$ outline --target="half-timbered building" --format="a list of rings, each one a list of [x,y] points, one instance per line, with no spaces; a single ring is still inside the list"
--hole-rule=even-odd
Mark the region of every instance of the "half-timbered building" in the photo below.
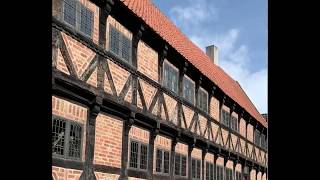
[[[244,179],[267,180],[267,121],[257,110],[245,93],[238,82],[234,80],[219,67],[212,58],[194,44],[149,0],[52,0],[52,176],[53,180],[79,179],[84,180],[127,179],[236,180]]]

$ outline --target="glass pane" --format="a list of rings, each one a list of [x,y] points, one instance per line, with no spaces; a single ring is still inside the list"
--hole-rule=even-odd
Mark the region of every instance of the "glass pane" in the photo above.
[[[214,172],[213,174],[214,170],[214,165],[212,164],[210,164],[210,180],[213,180],[214,178]]]
[[[141,147],[140,162],[140,169],[147,169],[147,145],[142,145],[141,143]]]
[[[175,158],[175,173],[176,175],[180,175],[180,155],[177,155],[176,153]]]
[[[138,166],[138,143],[133,141],[131,142],[130,155],[130,167],[137,168]]]
[[[169,173],[169,160],[170,162],[169,157],[169,152],[168,151],[164,151],[164,173]]]
[[[81,5],[81,14],[80,21],[81,19],[80,24],[80,31],[91,37],[92,33],[93,21],[93,12],[86,8],[85,6]]]
[[[52,124],[52,154],[64,155],[64,146],[65,136],[66,122],[63,120],[57,119],[53,119]]]
[[[186,176],[186,156],[182,156],[182,162],[181,160],[182,164],[181,171],[181,176]]]
[[[76,1],[74,0],[64,0],[64,10],[63,15],[64,21],[73,26],[76,26]]]
[[[162,158],[162,151],[161,150],[157,150],[156,157],[156,172],[161,172]]]
[[[125,61],[130,62],[131,52],[131,40],[124,36],[122,36],[122,57]]]
[[[200,179],[201,167],[201,161],[199,160],[197,160],[197,170],[196,168],[197,174],[196,172],[197,176],[197,177],[195,178]]]
[[[111,52],[116,53],[114,54],[119,55],[119,46],[120,38],[120,34],[114,27],[110,26],[110,47],[109,47]]]
[[[191,175],[192,173],[192,178],[196,178],[196,163],[195,159],[192,159],[192,170]]]
[[[210,178],[209,174],[210,170],[209,164],[210,163],[206,162],[206,168],[205,172],[206,180],[209,180]]]
[[[81,139],[82,129],[80,125],[74,124],[70,124],[69,144],[69,156],[71,157],[80,158],[81,143]]]

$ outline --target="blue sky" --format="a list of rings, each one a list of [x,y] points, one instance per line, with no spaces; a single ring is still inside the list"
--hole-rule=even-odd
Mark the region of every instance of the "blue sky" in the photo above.
[[[239,82],[251,100],[255,105],[260,113],[267,113],[267,0],[173,0],[153,0],[153,2],[166,16],[170,18],[173,23],[197,45],[203,50],[209,45],[213,44],[219,47],[219,65],[233,78]]]

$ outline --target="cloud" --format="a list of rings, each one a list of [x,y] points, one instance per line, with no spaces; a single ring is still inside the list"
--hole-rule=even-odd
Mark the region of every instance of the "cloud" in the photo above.
[[[202,0],[200,2],[194,5],[186,3],[187,5],[173,7],[170,11],[170,17],[177,26],[197,45],[204,51],[206,46],[214,44],[219,48],[219,66],[223,68],[232,78],[239,82],[241,86],[261,114],[267,112],[267,67],[261,69],[251,70],[249,68],[253,60],[252,60],[250,52],[251,49],[245,44],[239,42],[239,37],[241,34],[239,28],[232,28],[225,32],[219,34],[212,31],[206,23],[211,23],[211,25],[218,21],[218,9],[208,1]]]
[[[179,27],[183,29],[186,32],[192,31],[192,27],[202,24],[209,21],[214,21],[218,19],[218,11],[215,7],[210,1],[204,0],[200,0],[196,1],[196,3],[192,0],[187,0],[184,2],[184,6],[176,6],[171,9],[170,9],[169,13],[172,18],[173,22]]]

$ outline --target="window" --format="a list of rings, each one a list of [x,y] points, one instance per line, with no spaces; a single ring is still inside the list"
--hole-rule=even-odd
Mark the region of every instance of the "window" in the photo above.
[[[200,179],[201,169],[201,161],[197,159],[193,159],[192,157],[192,178],[195,179]]]
[[[260,146],[260,131],[259,130],[255,130],[254,137],[254,141],[257,146]]]
[[[194,84],[189,78],[185,77],[183,79],[183,97],[188,101],[193,104],[194,104],[194,96],[195,96],[194,94],[195,86]]]
[[[215,180],[224,180],[223,177],[223,166],[221,166],[217,165],[216,167],[217,173],[216,171],[217,174],[216,175],[217,179]]]
[[[169,163],[170,159],[169,155],[169,151],[168,151],[157,149],[156,154],[156,172],[167,174],[169,174]]]
[[[241,180],[241,173],[237,171],[236,172],[236,180]]]
[[[232,173],[233,175],[233,170],[232,169],[226,168],[226,180],[233,180],[233,176]]]
[[[110,27],[109,34],[109,50],[118,57],[128,63],[131,64],[131,44],[132,44],[130,39],[120,32],[114,27],[111,25],[108,26]]]
[[[267,146],[265,134],[261,134],[261,147],[267,149]]]
[[[228,128],[230,124],[230,113],[226,112],[228,111],[222,110],[222,124],[226,125]]]
[[[63,3],[63,20],[68,24],[81,32],[85,35],[91,38],[92,37],[93,23],[93,16],[94,16],[93,12],[79,2],[75,0],[64,0]]]
[[[52,119],[52,151],[53,155],[62,157],[67,158],[80,159],[81,157],[82,127],[81,125],[75,122],[54,116]]]
[[[74,0],[64,0],[64,9],[63,13],[64,15],[63,17],[64,21],[71,25],[75,27],[76,25],[76,1]]]
[[[204,89],[200,88],[199,87],[198,98],[199,102],[198,105],[199,103],[199,108],[204,111],[207,112],[208,110],[208,95],[206,91]]]
[[[169,63],[165,62],[164,65],[164,72],[163,85],[167,88],[175,93],[178,93],[178,70],[176,69],[171,65]]]
[[[214,170],[214,167],[213,163],[206,162],[206,180],[214,180],[214,172],[213,174]]]
[[[92,35],[93,19],[93,12],[89,10],[89,9],[82,5],[80,6],[81,8],[80,25],[80,31],[86,34],[91,37]]]
[[[175,175],[182,176],[186,176],[186,156],[179,154],[176,153],[175,156]]]
[[[235,130],[233,131],[238,131],[238,121],[236,117],[232,116],[231,119],[230,124],[231,122],[231,129]]]
[[[130,147],[130,160],[129,164],[130,168],[145,170],[147,169],[147,164],[148,146],[137,141],[131,140]]]

